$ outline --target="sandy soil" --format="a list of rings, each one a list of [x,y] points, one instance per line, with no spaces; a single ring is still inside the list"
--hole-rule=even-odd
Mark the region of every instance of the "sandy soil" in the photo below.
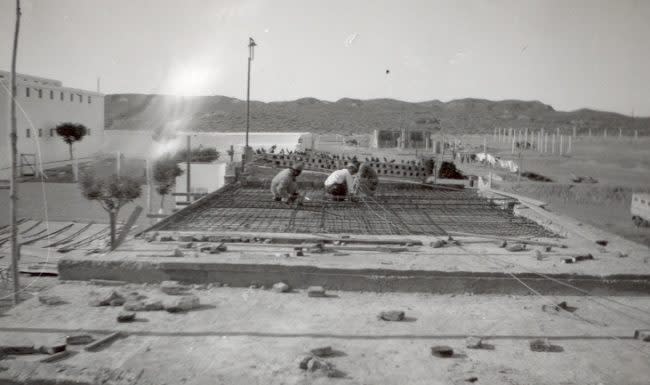
[[[86,305],[90,290],[109,290],[90,285],[62,284],[48,291],[65,299],[67,304],[54,307],[39,304],[35,299],[29,300],[0,318],[0,341],[44,341],[75,332],[88,332],[98,336],[116,330],[126,331],[129,336],[96,353],[81,352],[66,360],[66,365],[91,369],[105,367],[140,374],[140,384],[342,384],[460,384],[474,375],[481,384],[646,384],[649,374],[650,344],[632,339],[633,329],[650,326],[650,301],[645,297],[597,299],[578,297],[561,297],[577,309],[574,313],[543,312],[542,305],[557,302],[559,298],[522,296],[451,296],[333,292],[330,298],[310,298],[303,292],[280,294],[264,290],[221,288],[195,291],[204,305],[201,309],[187,313],[143,312],[138,314],[139,323],[117,324],[115,319],[120,307],[93,308]],[[300,370],[297,363],[310,349],[330,345],[339,353],[328,360],[345,374],[344,378],[336,379]],[[529,339],[547,336],[553,344],[564,348],[560,353],[537,353],[529,350]],[[469,335],[485,336],[494,350],[466,349],[464,339]],[[377,320],[378,312],[391,309],[404,310],[407,317],[402,323]],[[455,351],[454,358],[444,359],[432,356],[429,349],[434,345],[450,345]],[[156,299],[164,296],[155,287],[129,286],[117,290],[134,291]],[[18,359],[34,360],[41,357],[23,356]]]

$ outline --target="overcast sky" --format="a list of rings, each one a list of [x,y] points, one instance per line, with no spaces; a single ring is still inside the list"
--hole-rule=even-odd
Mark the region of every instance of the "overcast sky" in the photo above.
[[[96,77],[100,75],[103,93],[149,93],[214,94],[245,98],[248,36],[254,37],[258,44],[253,63],[252,99],[267,101],[287,100],[310,96],[323,99],[388,97],[412,101],[465,98],[540,100],[562,111],[585,107],[650,117],[650,1],[578,0],[537,1],[529,0],[318,0],[23,0],[23,14],[19,55],[19,72],[59,79],[71,87],[95,89]],[[0,0],[0,69],[9,70],[14,17],[13,0]]]

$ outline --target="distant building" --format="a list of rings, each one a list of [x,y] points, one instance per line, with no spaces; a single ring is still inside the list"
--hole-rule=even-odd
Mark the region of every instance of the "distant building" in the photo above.
[[[104,95],[96,92],[64,87],[60,81],[16,73],[17,92],[16,101],[18,159],[19,165],[23,154],[23,159],[29,161],[37,160],[39,146],[44,168],[62,165],[53,162],[69,159],[68,146],[56,135],[55,128],[59,123],[68,122],[83,124],[89,129],[89,135],[73,145],[75,157],[82,158],[95,154],[101,147],[104,135]],[[0,179],[7,179],[10,174],[11,156],[10,152],[11,148],[9,135],[10,129],[10,106],[11,72],[0,71]]]

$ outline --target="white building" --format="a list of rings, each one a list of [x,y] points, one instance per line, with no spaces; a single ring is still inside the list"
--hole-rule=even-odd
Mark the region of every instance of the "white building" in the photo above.
[[[17,92],[16,105],[18,144],[18,161],[20,165],[21,153],[26,155],[22,158],[31,161],[38,158],[39,152],[45,168],[60,166],[64,163],[55,163],[69,159],[68,145],[56,135],[55,128],[59,123],[68,122],[82,124],[89,129],[89,135],[72,145],[75,157],[79,159],[96,154],[101,147],[104,137],[104,95],[96,92],[64,87],[60,81],[16,73]],[[0,71],[0,179],[9,179],[11,162],[10,127],[10,106],[11,72]]]

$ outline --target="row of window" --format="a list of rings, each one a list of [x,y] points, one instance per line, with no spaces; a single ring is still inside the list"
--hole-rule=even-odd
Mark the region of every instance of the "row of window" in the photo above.
[[[70,93],[69,96],[70,102],[74,102],[75,96],[77,96],[80,103],[84,102],[83,101],[83,94],[78,94]],[[25,91],[25,96],[30,98],[31,94],[31,88],[26,86]],[[37,92],[38,98],[43,98],[43,89],[33,89]],[[49,90],[49,98],[54,101],[55,95],[55,90]],[[65,99],[63,91],[57,91],[59,94],[59,98],[62,102]],[[90,104],[92,103],[92,98],[89,94],[87,97],[87,103]]]
[[[56,129],[50,127],[49,131],[49,135],[50,137],[54,137],[56,133]],[[27,128],[26,131],[26,138],[31,138],[32,134],[31,129]],[[39,128],[38,131],[38,137],[43,137],[43,129]],[[91,134],[91,131],[88,127],[86,130],[88,136],[92,135]]]

